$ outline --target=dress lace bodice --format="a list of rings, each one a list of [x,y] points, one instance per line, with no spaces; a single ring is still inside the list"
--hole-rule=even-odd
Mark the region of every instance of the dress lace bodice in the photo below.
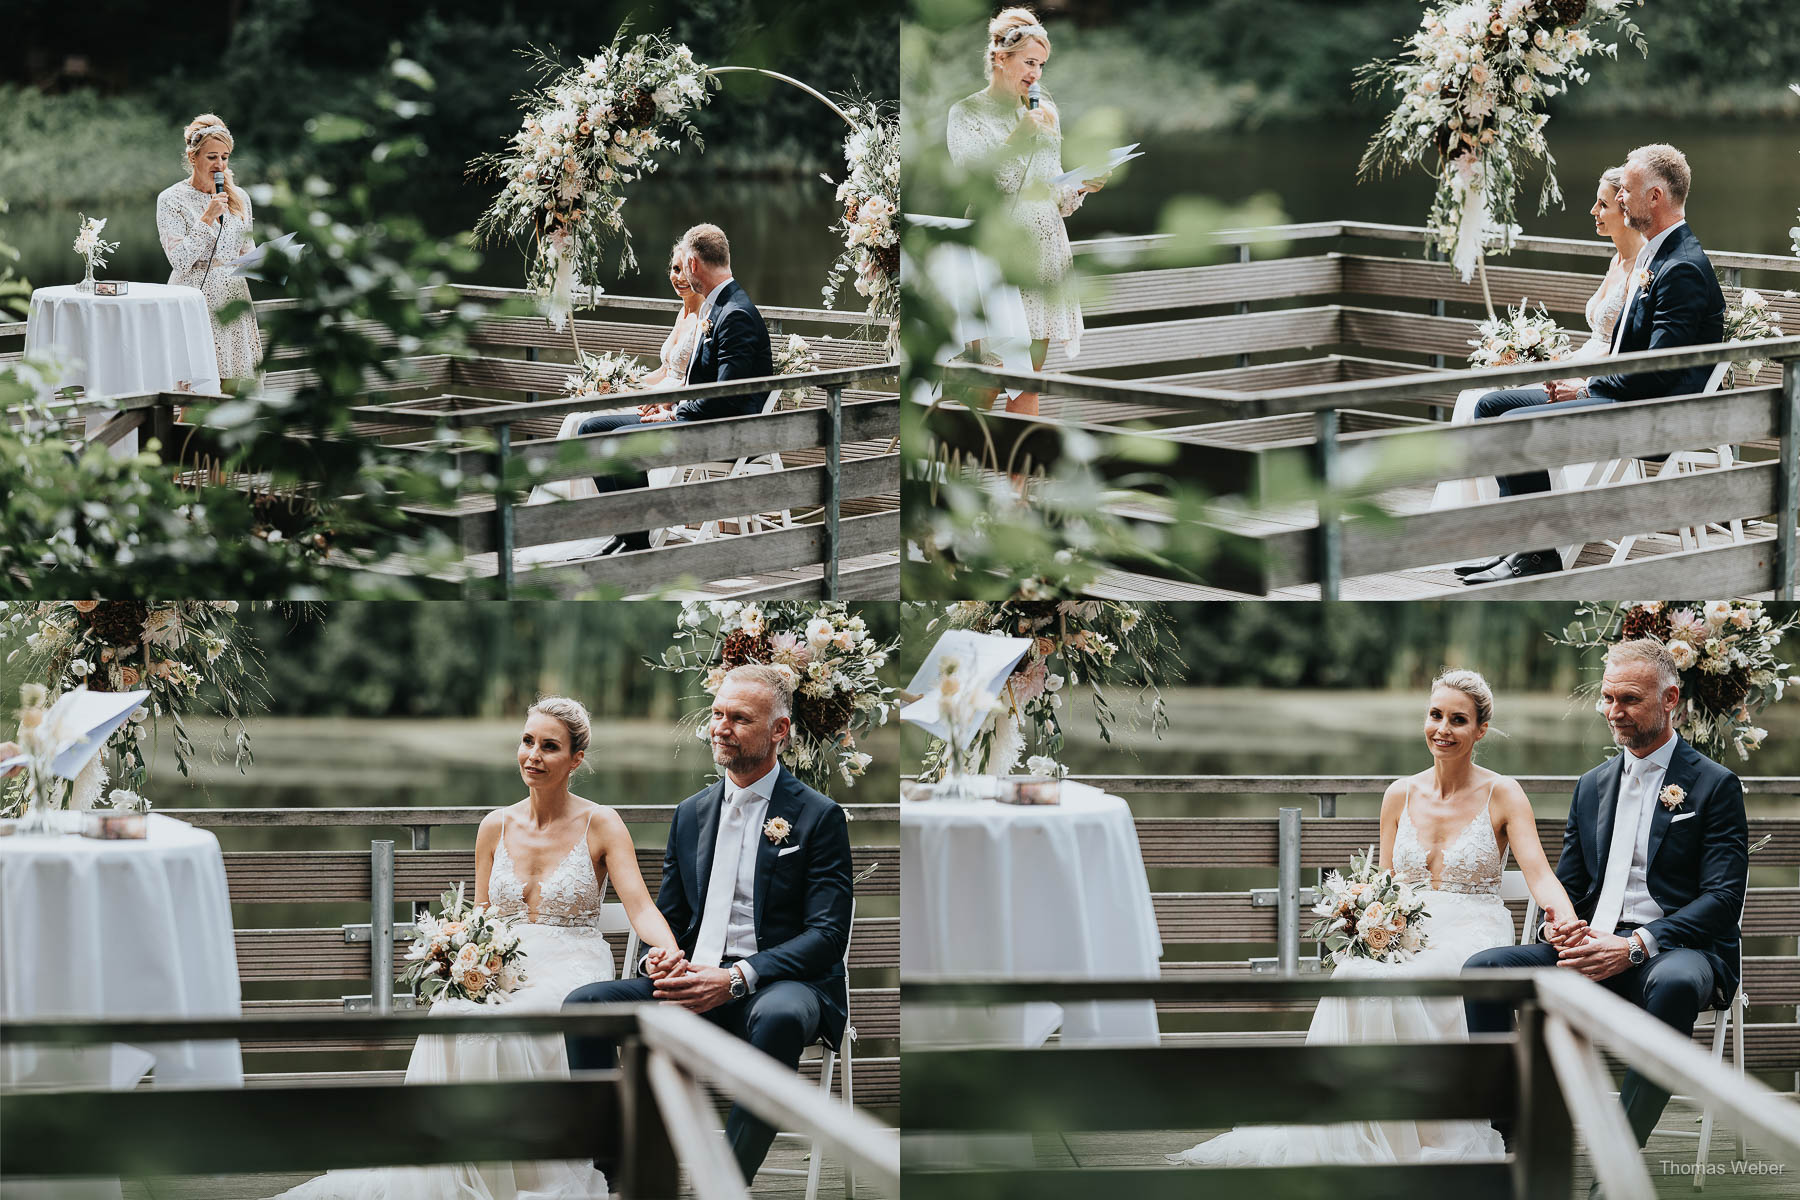
[[[1396,879],[1417,886],[1435,887],[1438,891],[1471,894],[1499,894],[1504,858],[1493,831],[1489,811],[1493,783],[1489,784],[1489,796],[1478,813],[1441,852],[1439,875],[1434,883],[1429,863],[1429,851],[1420,841],[1410,817],[1410,789],[1399,823],[1392,858]]]
[[[1589,300],[1585,309],[1586,318],[1593,337],[1603,345],[1609,347],[1630,286],[1631,264],[1627,264],[1619,273],[1617,281],[1610,286],[1603,280],[1600,287]]]
[[[698,318],[691,320],[685,326],[679,317],[661,347],[660,362],[665,371],[662,387],[679,387],[684,385],[695,348]]]
[[[528,883],[517,876],[508,850],[503,825],[488,889],[490,905],[503,916],[524,914],[531,923],[567,927],[587,927],[597,925],[603,901],[604,884],[598,879],[586,852],[588,827],[584,824],[583,832],[559,862],[539,884],[536,909],[532,909],[524,899]]]

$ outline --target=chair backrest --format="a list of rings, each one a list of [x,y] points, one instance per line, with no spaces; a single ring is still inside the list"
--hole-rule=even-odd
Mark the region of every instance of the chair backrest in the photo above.
[[[782,387],[772,389],[761,411],[765,415],[777,412],[780,400],[786,389]]]
[[[635,978],[640,940],[630,921],[625,905],[621,902],[607,902],[602,904],[599,925],[600,931],[608,940],[621,935],[626,938],[620,978]]]
[[[1731,362],[1721,362],[1714,367],[1703,390],[1703,394],[1713,393],[1720,389],[1731,367]]]
[[[1531,895],[1522,870],[1511,869],[1502,872],[1500,888],[1500,896],[1503,902],[1511,902],[1531,899]]]

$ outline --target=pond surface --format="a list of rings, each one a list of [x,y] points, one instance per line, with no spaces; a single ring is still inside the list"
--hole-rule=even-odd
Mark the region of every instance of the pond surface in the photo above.
[[[746,178],[691,172],[655,175],[633,184],[625,211],[639,263],[638,270],[603,279],[603,286],[614,294],[657,297],[672,295],[663,272],[669,247],[688,228],[703,221],[718,224],[732,241],[734,274],[759,304],[819,308],[827,269],[842,246],[828,227],[839,216],[832,186],[816,175]],[[16,210],[1,218],[7,239],[22,251],[16,271],[37,286],[78,282],[82,263],[70,249],[79,220],[72,208]],[[108,219],[104,236],[121,244],[100,277],[163,283],[170,274],[155,228],[155,197],[168,181],[147,184],[141,196],[83,208]],[[449,194],[417,196],[405,205],[436,236],[472,229],[490,197],[486,185],[467,185]],[[463,282],[514,287],[525,285],[525,257],[509,243],[485,247],[482,267]],[[865,304],[852,290],[836,299],[838,306],[860,311]],[[271,299],[281,294],[271,285],[252,284],[255,299]]]
[[[1237,203],[1263,192],[1275,195],[1290,222],[1349,220],[1416,226],[1425,223],[1434,183],[1421,168],[1358,183],[1355,169],[1378,123],[1367,119],[1343,119],[1264,127],[1250,131],[1146,141],[1145,155],[1118,184],[1091,197],[1068,223],[1072,237],[1155,232],[1164,206],[1177,196],[1196,195]],[[1800,121],[1773,119],[1650,121],[1640,124],[1556,116],[1546,128],[1565,199],[1564,208],[1536,213],[1542,171],[1527,172],[1519,189],[1520,222],[1527,234],[1586,239],[1595,237],[1588,211],[1599,175],[1643,142],[1668,141],[1687,154],[1694,179],[1687,212],[1695,231],[1710,249],[1787,255],[1800,197]]]

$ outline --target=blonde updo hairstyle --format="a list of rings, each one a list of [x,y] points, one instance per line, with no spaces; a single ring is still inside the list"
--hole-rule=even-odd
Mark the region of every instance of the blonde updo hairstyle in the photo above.
[[[207,141],[222,140],[228,150],[235,150],[234,139],[221,118],[210,112],[196,116],[184,129],[184,164],[191,177],[197,165],[201,149]],[[244,194],[236,185],[232,172],[228,166],[225,172],[227,208],[235,215],[242,217],[248,214]]]
[[[1041,21],[1031,9],[1024,7],[1010,7],[999,12],[988,24],[988,41],[984,57],[984,72],[991,82],[998,61],[1015,53],[1025,40],[1041,40],[1048,50],[1049,44],[1047,33],[1043,33]],[[1027,37],[1015,31],[1035,27],[1034,32]]]
[[[564,724],[568,731],[570,750],[576,754],[584,754],[590,743],[591,734],[589,714],[584,705],[572,698],[557,696],[539,697],[528,709],[528,714],[537,713],[553,718]]]
[[[1494,709],[1493,693],[1485,678],[1473,670],[1449,668],[1441,672],[1433,681],[1431,690],[1435,692],[1438,688],[1448,688],[1461,692],[1475,704],[1477,724],[1481,726],[1488,725],[1491,721]]]

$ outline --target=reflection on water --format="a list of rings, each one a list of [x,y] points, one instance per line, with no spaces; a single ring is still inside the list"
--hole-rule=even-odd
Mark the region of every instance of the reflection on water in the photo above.
[[[1192,193],[1231,202],[1272,191],[1291,222],[1349,220],[1417,226],[1425,222],[1434,183],[1422,169],[1357,184],[1355,168],[1377,124],[1373,118],[1272,126],[1250,131],[1147,142],[1146,155],[1120,183],[1090,198],[1069,222],[1072,237],[1094,237],[1106,232],[1155,232],[1163,207],[1174,197]],[[1541,170],[1524,176],[1519,191],[1520,223],[1529,234],[1587,239],[1596,236],[1587,213],[1599,175],[1640,144],[1666,140],[1685,152],[1695,177],[1687,213],[1702,242],[1712,249],[1788,255],[1800,182],[1800,122],[1778,119],[1625,121],[1564,118],[1555,116],[1547,130],[1565,198],[1564,208],[1536,214]]]
[[[838,215],[833,187],[819,177],[723,178],[699,172],[654,175],[631,186],[625,214],[640,262],[638,271],[610,275],[599,282],[615,295],[672,296],[663,272],[670,244],[693,223],[710,222],[723,227],[733,244],[734,274],[756,300],[766,305],[818,307],[827,269],[842,246],[829,228]],[[83,206],[87,214],[107,217],[107,238],[121,243],[100,278],[166,282],[170,271],[156,234],[155,197],[167,180],[147,184],[141,197]],[[73,283],[81,278],[81,261],[70,249],[78,222],[75,209],[15,210],[4,218],[5,237],[22,251],[17,271],[36,286]],[[448,194],[411,197],[408,207],[434,235],[445,236],[472,228],[489,199],[485,185],[470,184]],[[510,243],[485,248],[483,266],[465,282],[514,287],[524,286],[525,259]],[[859,312],[865,305],[852,291],[837,298],[838,305]],[[281,294],[273,286],[252,284],[254,298],[271,299]]]

